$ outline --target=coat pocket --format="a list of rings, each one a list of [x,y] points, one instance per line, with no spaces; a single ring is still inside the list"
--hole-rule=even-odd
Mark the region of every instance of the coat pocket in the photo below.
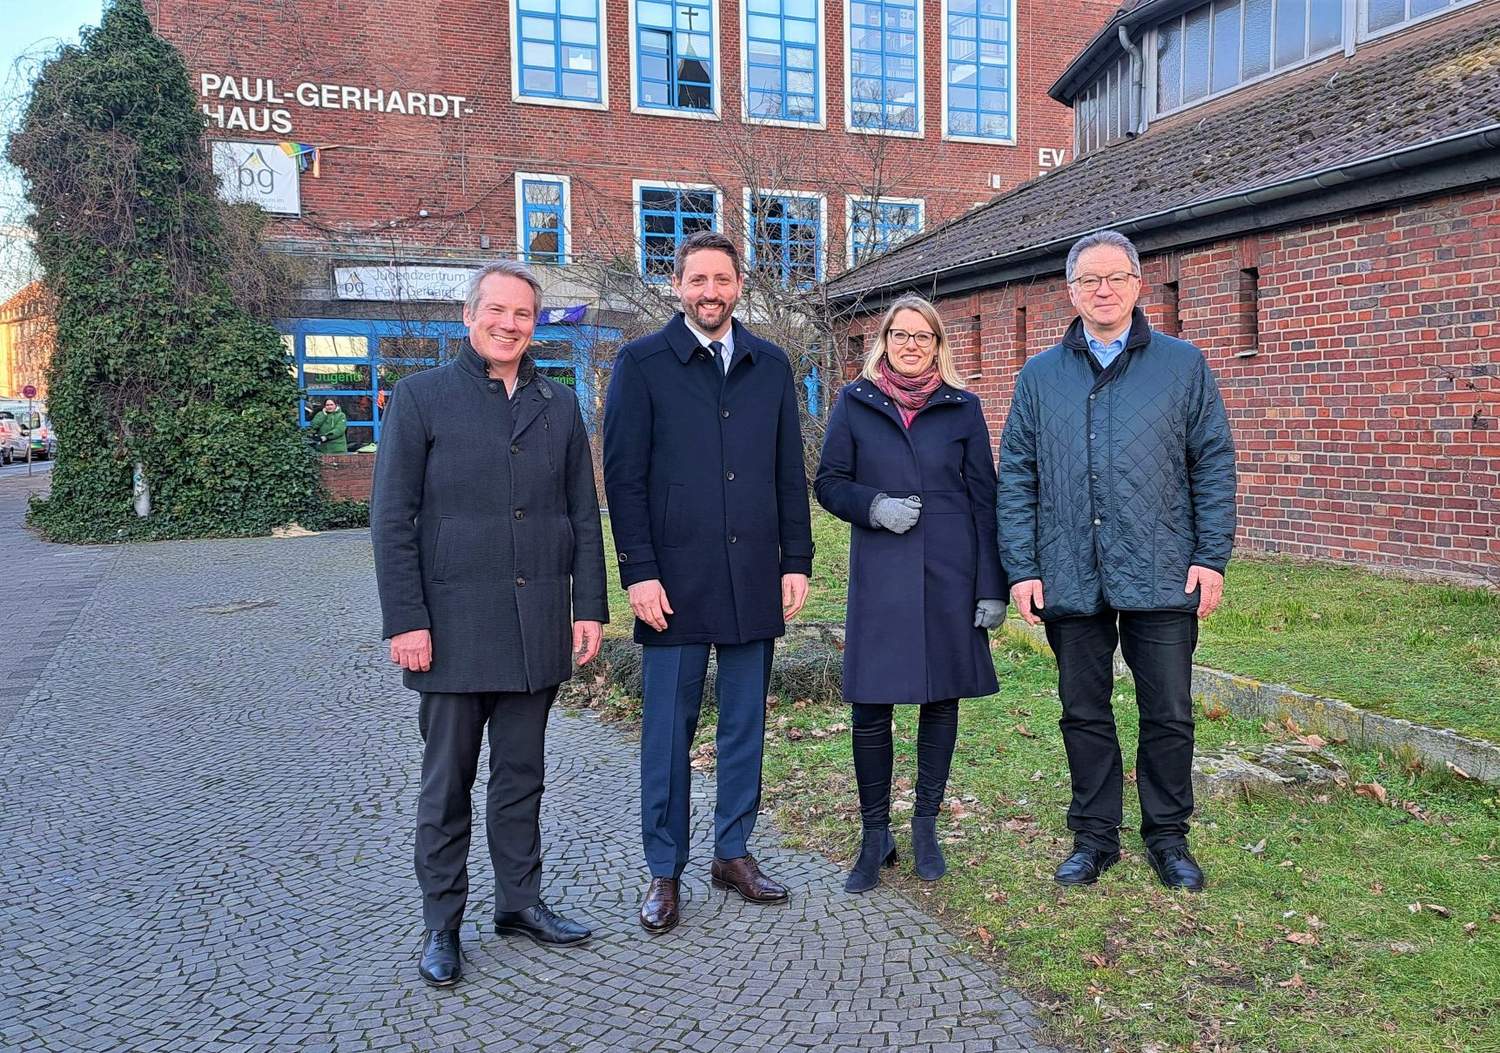
[[[430,577],[433,582],[445,582],[453,540],[456,530],[451,517],[443,516],[439,520],[434,541],[433,565]]]
[[[684,521],[687,501],[686,486],[681,484],[668,484],[664,513],[663,536],[664,547],[675,548],[686,544],[686,529]]]

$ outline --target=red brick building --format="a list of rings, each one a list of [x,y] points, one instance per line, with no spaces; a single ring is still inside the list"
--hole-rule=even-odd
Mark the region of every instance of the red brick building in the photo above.
[[[1200,346],[1219,378],[1235,430],[1240,470],[1240,545],[1244,548],[1455,577],[1500,580],[1500,138],[1500,1],[1376,0],[1311,5],[1269,0],[1134,0],[1121,7],[1050,89],[1074,109],[1077,161],[830,281],[829,297],[851,314],[851,351],[858,353],[883,301],[909,289],[936,299],[956,339],[961,368],[984,399],[997,437],[1016,372],[1025,359],[1055,343],[1072,317],[1063,274],[1067,248],[1081,234],[1106,226],[1127,233],[1143,253],[1143,305],[1153,323]]]
[[[47,388],[46,372],[52,356],[55,341],[54,300],[40,281],[32,281],[0,304],[0,397],[16,399],[21,398],[26,387],[31,386],[37,390],[37,401],[45,401]]]
[[[305,298],[285,329],[305,386],[340,398],[350,418],[353,443],[378,438],[379,393],[398,372],[437,361],[460,331],[456,298],[472,265],[505,253],[541,264],[550,305],[579,308],[538,332],[547,368],[587,388],[579,349],[630,322],[631,302],[602,293],[598,275],[612,271],[658,285],[678,239],[709,226],[740,237],[766,280],[811,286],[848,266],[1066,161],[1072,154],[1071,117],[1046,90],[1114,6],[1097,0],[549,0],[286,4],[276,0],[149,0],[157,29],[183,51],[209,125],[220,173],[230,191],[275,212],[274,243],[307,263]]]

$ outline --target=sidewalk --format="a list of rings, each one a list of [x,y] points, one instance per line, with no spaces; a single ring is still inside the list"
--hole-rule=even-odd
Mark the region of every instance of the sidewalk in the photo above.
[[[635,745],[590,717],[553,713],[544,817],[545,889],[552,904],[595,925],[596,939],[580,949],[550,952],[483,932],[494,905],[481,830],[472,846],[467,979],[456,991],[432,991],[416,981],[413,963],[421,932],[410,854],[418,759],[415,697],[402,688],[379,643],[368,537],[354,531],[298,539],[146,544],[118,550],[57,548],[33,541],[15,525],[23,507],[13,484],[0,486],[1,536],[24,569],[26,588],[62,587],[47,649],[27,658],[32,683],[0,735],[1,956],[13,973],[0,993],[0,1050],[161,1050],[677,1050],[890,1049],[915,1053],[1039,1049],[1028,1004],[905,899],[884,889],[858,898],[842,893],[842,873],[816,855],[783,849],[764,819],[756,843],[767,870],[795,886],[790,906],[757,908],[708,889],[709,783],[695,783],[697,847],[684,883],[688,902],[678,931],[649,939],[633,917],[645,875],[639,856]]]

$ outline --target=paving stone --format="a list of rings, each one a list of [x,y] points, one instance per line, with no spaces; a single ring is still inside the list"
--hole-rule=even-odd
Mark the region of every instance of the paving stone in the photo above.
[[[684,922],[670,935],[647,937],[634,918],[647,875],[639,852],[637,745],[623,731],[559,708],[551,718],[544,817],[544,892],[552,906],[595,926],[590,944],[560,952],[497,936],[486,927],[495,903],[481,826],[473,843],[464,983],[452,991],[430,991],[414,975],[422,922],[409,854],[420,760],[416,697],[402,687],[379,639],[369,540],[365,532],[87,549],[42,545],[17,525],[25,503],[12,480],[0,480],[0,532],[20,553],[28,582],[60,581],[76,614],[56,608],[55,644],[27,649],[0,677],[0,845],[0,953],[21,981],[6,990],[0,1050],[133,1050],[532,1051],[875,1049],[1039,1050],[1029,1006],[992,969],[962,954],[935,921],[890,889],[853,897],[842,892],[843,872],[818,856],[783,847],[768,817],[760,819],[755,850],[767,871],[794,885],[790,904],[763,908],[709,889],[712,780],[695,780],[694,853],[684,880]],[[19,669],[32,679],[20,693],[7,677]]]

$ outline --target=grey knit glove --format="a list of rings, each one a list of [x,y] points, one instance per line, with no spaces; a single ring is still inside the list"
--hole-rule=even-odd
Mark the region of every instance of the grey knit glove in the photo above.
[[[920,497],[914,495],[901,499],[891,498],[884,494],[878,494],[871,506],[870,519],[878,527],[883,528],[897,534],[903,534],[912,528],[919,519],[921,503]]]
[[[978,599],[974,623],[974,627],[988,631],[993,630],[1001,626],[1005,620],[1007,613],[1007,601],[996,599]]]

